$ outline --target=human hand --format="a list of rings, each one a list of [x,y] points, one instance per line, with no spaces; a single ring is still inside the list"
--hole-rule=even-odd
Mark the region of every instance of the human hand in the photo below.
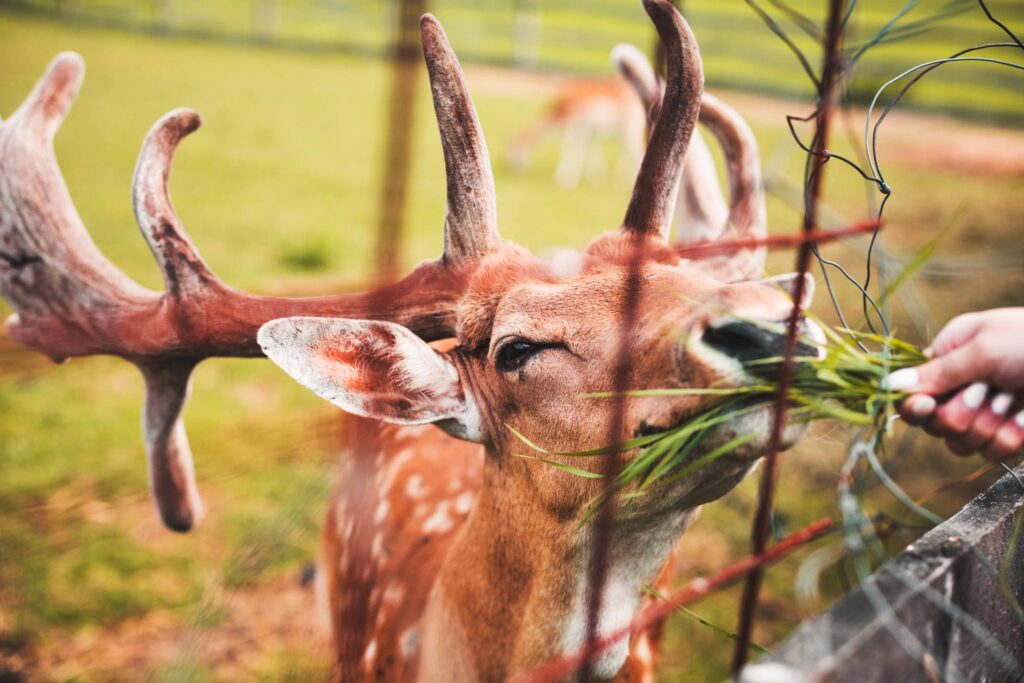
[[[1012,456],[1024,443],[1024,328],[1024,308],[1004,308],[966,314],[954,318],[936,337],[925,353],[932,359],[918,367],[899,370],[888,377],[888,388],[912,393],[900,406],[900,413],[908,423],[920,426],[933,435],[945,438],[950,449],[960,456],[980,451],[989,459],[1002,460]]]

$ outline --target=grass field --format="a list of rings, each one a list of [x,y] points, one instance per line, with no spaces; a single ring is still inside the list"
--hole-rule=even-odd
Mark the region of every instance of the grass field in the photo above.
[[[66,21],[119,26],[152,33],[199,36],[218,41],[249,42],[313,51],[345,50],[378,57],[386,52],[391,36],[392,4],[368,0],[164,0],[149,2],[121,0],[0,0],[0,8],[59,17]],[[571,72],[606,73],[610,48],[620,42],[631,42],[646,48],[653,43],[653,31],[637,0],[597,0],[586,4],[586,12],[570,1],[433,0],[428,7],[441,18],[464,60],[503,65],[517,64]],[[988,20],[974,0],[932,0],[925,2],[894,3],[886,0],[860,0],[850,20],[846,43],[852,55],[887,28],[881,42],[861,56],[857,76],[850,85],[853,100],[867,102],[886,79],[916,64],[945,57],[972,44],[1006,41],[1008,37]],[[777,38],[744,0],[685,0],[684,10],[700,37],[711,85],[776,94],[807,96],[813,92],[789,49]],[[1024,121],[1019,104],[1020,72],[1004,66],[976,63],[944,65],[908,96],[907,103],[919,108],[965,114],[1007,124]],[[816,39],[801,21],[763,2],[763,6],[814,66],[820,62]],[[990,11],[1013,27],[1024,23],[1024,6],[1013,0],[988,0]],[[812,22],[822,23],[826,2],[800,0],[786,4]],[[1014,58],[1010,49],[984,52],[987,57]]]
[[[310,620],[296,576],[315,555],[319,522],[338,457],[338,413],[265,362],[216,360],[200,367],[186,415],[209,517],[198,532],[180,537],[161,530],[148,499],[138,420],[142,381],[127,364],[109,358],[82,359],[57,368],[0,336],[0,668],[33,670],[32,680],[171,680],[304,679],[318,671],[320,656],[300,626]],[[74,48],[89,64],[85,86],[57,141],[57,153],[74,199],[99,246],[118,266],[147,286],[159,287],[159,276],[131,216],[127,190],[139,145],[151,122],[171,107],[190,106],[202,111],[207,123],[178,151],[172,183],[176,208],[214,271],[232,285],[260,292],[330,292],[367,279],[373,244],[388,70],[379,60],[336,53],[308,54],[64,25],[16,14],[0,14],[0,116],[12,112],[55,52]],[[881,139],[890,184],[895,188],[885,240],[908,254],[951,225],[935,259],[979,265],[964,278],[937,276],[914,281],[927,311],[939,323],[960,311],[1020,301],[1023,268],[995,271],[989,259],[1021,247],[1022,177],[1018,172],[966,172],[964,166],[887,150],[930,150],[969,125],[911,119],[894,122],[895,137]],[[615,228],[630,193],[629,179],[611,178],[564,192],[551,181],[555,150],[547,147],[528,174],[513,174],[496,164],[501,230],[505,236],[537,251],[560,245],[580,246],[599,231]],[[834,478],[845,453],[844,433],[824,424],[784,462],[779,522],[786,531],[823,516],[836,516]],[[444,195],[443,166],[428,99],[420,96],[404,260],[409,265],[440,250]],[[512,74],[473,68],[468,74],[496,162],[514,133],[540,112],[552,81],[532,76],[521,88]],[[707,511],[688,537],[684,573],[691,576],[714,571],[745,552],[756,482],[750,481]],[[663,676],[666,681],[704,681],[724,676],[732,643],[693,621],[681,617],[672,623]],[[792,597],[796,558],[771,571],[757,640],[767,647],[841,591],[842,577],[826,573],[823,601],[797,604]],[[744,97],[740,109],[752,120],[766,158],[778,158],[782,177],[799,179],[800,159],[773,110],[806,111],[808,105]],[[946,456],[937,444],[925,440],[896,467],[897,479],[918,496],[979,466]],[[830,208],[850,218],[864,216],[864,185],[839,167],[828,178]],[[698,613],[731,630],[738,594],[734,589],[698,605]],[[995,475],[953,487],[932,502],[937,512],[951,513]],[[772,229],[789,232],[798,224],[795,209],[774,197],[769,204]],[[864,262],[854,243],[828,252],[859,273]],[[1022,139],[1019,131],[987,132],[992,155]],[[892,497],[871,489],[868,509],[902,513]],[[946,101],[974,99],[973,83],[954,84]],[[907,315],[898,306],[893,321],[903,336],[916,337]],[[1004,94],[1006,109],[1024,110],[1019,89]],[[772,272],[790,269],[791,253],[772,255]],[[912,529],[893,536],[894,549],[918,533]],[[819,294],[816,310],[829,319],[826,297]],[[855,154],[840,134],[838,150]],[[853,311],[851,291],[839,293]]]

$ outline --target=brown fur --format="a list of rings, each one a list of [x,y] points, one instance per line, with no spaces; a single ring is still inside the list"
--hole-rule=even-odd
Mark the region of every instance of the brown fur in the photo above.
[[[637,238],[615,234],[601,237],[587,250],[587,269],[575,278],[557,279],[527,253],[511,248],[488,258],[477,272],[458,308],[459,339],[442,354],[457,368],[462,388],[474,397],[480,410],[483,447],[455,440],[427,427],[377,427],[374,458],[377,470],[373,481],[345,485],[345,479],[332,501],[324,534],[324,558],[339,653],[349,653],[339,663],[344,671],[359,671],[364,680],[501,680],[564,653],[561,642],[593,530],[576,530],[577,520],[602,485],[517,456],[530,452],[504,425],[509,425],[552,451],[577,451],[604,445],[610,402],[586,398],[588,393],[610,390],[616,343],[626,278],[623,256]],[[630,358],[630,388],[700,387],[746,381],[724,372],[686,342],[707,324],[726,315],[783,321],[792,304],[777,288],[760,283],[724,284],[700,272],[683,269],[663,249],[651,248],[654,258],[642,262],[638,322]],[[741,479],[765,446],[761,441],[656,496],[640,499],[620,509],[621,546],[664,536],[669,539],[645,583],[668,575],[671,550],[691,519],[687,511],[721,495]],[[366,633],[336,620],[347,590],[367,590],[360,581],[351,582],[354,555],[346,550],[352,519],[376,514],[370,558],[374,571]],[[696,396],[656,397],[625,400],[627,435],[636,436],[643,427],[670,427],[708,406],[714,399]],[[618,680],[652,680],[658,628],[647,634],[634,634]],[[496,352],[511,337],[566,346],[541,351],[515,373],[495,369]],[[375,490],[370,500],[388,501],[384,513],[366,509],[366,486]],[[713,446],[734,434],[724,430],[708,438]],[[579,458],[571,464],[592,469],[595,461]]]

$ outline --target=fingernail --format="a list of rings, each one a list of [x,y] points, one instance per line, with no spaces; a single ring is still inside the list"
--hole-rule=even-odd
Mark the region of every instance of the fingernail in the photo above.
[[[1007,413],[1013,401],[1014,395],[1010,392],[1000,392],[991,402],[991,410],[996,416],[1001,416]]]
[[[986,383],[982,382],[975,382],[969,386],[963,393],[962,399],[964,406],[970,410],[977,410],[983,403],[987,394],[988,388]]]
[[[883,379],[882,385],[885,389],[893,391],[901,391],[917,385],[919,379],[917,370],[913,368],[905,368],[892,373]]]
[[[934,355],[934,351],[932,347],[928,346],[922,352],[925,357],[931,359]]]
[[[1014,420],[1018,427],[1024,429],[1024,409],[1016,414]]]
[[[909,409],[914,416],[923,418],[928,416],[937,408],[937,402],[933,397],[926,395],[920,395],[914,397],[910,402]]]

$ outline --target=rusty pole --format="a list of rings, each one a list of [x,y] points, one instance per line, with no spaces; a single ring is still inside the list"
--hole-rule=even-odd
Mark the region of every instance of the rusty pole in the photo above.
[[[392,77],[385,149],[381,171],[381,186],[377,248],[378,282],[392,281],[397,271],[400,241],[404,224],[413,137],[416,86],[422,61],[419,50],[419,17],[427,11],[427,0],[398,0],[396,7],[395,39],[392,54]]]
[[[779,448],[785,423],[787,399],[794,372],[794,356],[797,338],[797,326],[801,315],[799,303],[802,299],[813,244],[809,241],[801,244],[797,256],[797,271],[802,275],[797,279],[792,311],[788,321],[786,353],[780,374],[778,392],[769,443],[769,448],[761,478],[757,510],[751,536],[752,554],[756,556],[764,553],[768,542],[779,463]],[[846,4],[845,0],[829,0],[829,11],[823,50],[823,62],[815,120],[815,134],[808,164],[805,189],[805,207],[801,231],[806,235],[812,233],[817,226],[819,202],[824,174],[824,167],[828,160],[828,137],[836,85],[841,73],[841,58],[842,18]],[[746,663],[764,569],[758,566],[748,574],[741,601],[738,632],[731,672],[736,676]]]

